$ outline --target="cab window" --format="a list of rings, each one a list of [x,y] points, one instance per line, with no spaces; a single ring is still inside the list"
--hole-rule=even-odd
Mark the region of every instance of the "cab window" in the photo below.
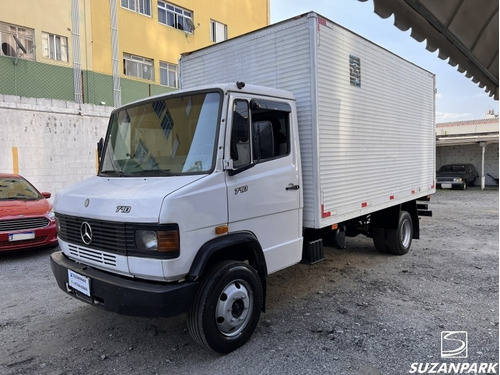
[[[290,117],[291,109],[289,104],[259,99],[255,99],[250,101],[244,100],[234,100],[233,105],[231,144],[231,156],[234,168],[239,168],[254,163],[259,163],[271,160],[285,156],[290,153]]]

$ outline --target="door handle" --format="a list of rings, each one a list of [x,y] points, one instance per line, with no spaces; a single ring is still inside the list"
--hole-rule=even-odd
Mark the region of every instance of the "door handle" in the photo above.
[[[287,191],[292,190],[299,190],[300,186],[298,185],[293,184],[289,184],[286,188]]]

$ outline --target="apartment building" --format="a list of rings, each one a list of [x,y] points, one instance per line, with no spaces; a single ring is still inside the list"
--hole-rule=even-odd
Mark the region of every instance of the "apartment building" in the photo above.
[[[40,1],[26,0],[0,1],[0,94],[42,98],[50,98],[113,106],[117,106],[144,97],[176,89],[178,85],[178,60],[181,53],[201,48],[251,31],[269,25],[269,0],[46,0]]]

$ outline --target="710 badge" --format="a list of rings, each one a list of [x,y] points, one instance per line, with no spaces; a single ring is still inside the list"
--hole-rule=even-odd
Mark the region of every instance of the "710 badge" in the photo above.
[[[74,289],[88,296],[90,296],[90,279],[77,273],[72,271],[73,270],[68,270],[68,285]]]

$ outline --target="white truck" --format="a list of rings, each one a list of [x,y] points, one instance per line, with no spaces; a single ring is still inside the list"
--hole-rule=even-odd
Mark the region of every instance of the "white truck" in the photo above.
[[[322,239],[343,248],[346,236],[368,235],[378,250],[401,255],[409,251],[412,240],[419,238],[419,200],[435,192],[434,75],[328,20],[312,12],[182,56],[180,62],[182,90],[128,104],[113,111],[101,153],[98,175],[58,193],[54,202],[61,250],[51,254],[52,270],[61,289],[83,301],[116,313],[145,316],[170,316],[187,312],[188,329],[195,341],[218,353],[230,353],[250,339],[265,305],[267,275],[306,260],[311,264],[323,258]]]

